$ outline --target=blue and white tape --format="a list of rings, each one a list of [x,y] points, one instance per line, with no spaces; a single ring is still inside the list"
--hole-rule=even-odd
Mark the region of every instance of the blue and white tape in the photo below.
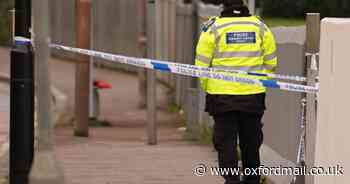
[[[82,54],[103,59],[114,62],[131,65],[133,66],[151,69],[166,72],[170,72],[176,74],[200,78],[207,78],[223,80],[231,82],[237,82],[245,84],[258,85],[263,86],[268,88],[272,88],[284,90],[288,91],[308,93],[318,93],[318,88],[313,86],[309,86],[297,84],[282,82],[274,80],[262,80],[247,78],[235,75],[231,73],[218,72],[218,71],[212,68],[201,67],[192,65],[163,61],[141,58],[129,57],[90,50],[70,47],[55,44],[51,44],[50,47],[53,48],[68,51]]]
[[[226,72],[231,73],[244,74],[248,75],[259,76],[266,77],[274,79],[285,80],[301,82],[307,82],[307,78],[306,77],[294,76],[288,75],[272,74],[268,74],[252,72],[248,72],[239,70],[223,69],[212,69],[216,72]]]
[[[18,37],[14,37],[15,45],[19,46],[21,45],[26,45],[24,46],[29,45],[30,45],[32,41],[31,40],[31,39],[23,37],[17,36]]]

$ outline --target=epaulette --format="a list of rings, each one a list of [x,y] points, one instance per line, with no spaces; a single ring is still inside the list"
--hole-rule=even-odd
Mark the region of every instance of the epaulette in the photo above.
[[[209,20],[203,24],[201,29],[203,32],[207,32],[211,26],[215,23],[217,17],[211,17],[213,18],[209,18],[211,19]]]
[[[262,17],[256,15],[255,17],[261,22],[265,24],[265,23]]]

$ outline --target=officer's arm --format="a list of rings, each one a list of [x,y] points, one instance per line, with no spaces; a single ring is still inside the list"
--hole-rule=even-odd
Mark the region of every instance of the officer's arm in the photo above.
[[[277,54],[277,49],[275,39],[273,34],[271,30],[267,28],[267,30],[264,35],[263,47],[264,53],[263,57],[264,61],[264,66],[265,70],[267,73],[271,73],[275,72],[278,63]]]
[[[215,44],[215,39],[214,34],[209,31],[211,30],[207,30],[202,32],[196,49],[196,56],[195,65],[198,66],[205,67],[209,67],[212,60]],[[205,89],[205,84],[207,79],[201,78],[200,80],[202,88]]]

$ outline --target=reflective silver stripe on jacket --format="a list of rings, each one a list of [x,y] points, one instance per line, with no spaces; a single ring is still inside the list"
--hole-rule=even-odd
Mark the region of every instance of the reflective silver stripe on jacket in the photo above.
[[[230,70],[234,71],[238,71],[251,72],[261,70],[274,70],[276,68],[275,66],[263,64],[264,65],[247,66],[227,66],[217,65],[213,66],[214,69],[230,71]]]
[[[254,22],[244,21],[234,21],[236,22],[231,22],[223,24],[218,26],[214,23],[211,28],[211,34],[212,32],[215,36],[216,41],[217,40],[221,40],[219,38],[220,36],[218,32],[219,29],[229,26],[234,25],[253,25],[259,27],[259,35],[263,41],[263,39],[264,35],[267,30],[267,29],[264,23],[262,22],[259,24]]]
[[[211,33],[213,33],[215,37],[215,47],[213,55],[213,58],[217,59],[224,58],[243,57],[261,57],[264,51],[249,51],[229,52],[219,52],[219,44],[221,37],[218,31],[220,29],[233,25],[253,25],[259,27],[259,35],[262,41],[261,43],[263,44],[264,36],[265,32],[268,31],[268,30],[265,25],[262,21],[259,23],[248,21],[233,21],[235,22],[230,22],[217,26],[215,22],[211,27]],[[210,68],[212,65],[212,59],[209,65]],[[268,56],[267,59],[269,58]]]
[[[198,54],[197,53],[196,59],[200,61],[209,65],[210,65],[210,64],[212,60],[211,58]]]
[[[274,59],[278,57],[277,56],[276,52],[271,53],[273,54],[265,55],[264,57],[264,61],[269,61]]]
[[[264,35],[267,30],[264,23],[262,22],[259,24],[255,22],[245,21],[233,21],[235,22],[231,22],[223,24],[218,26],[214,23],[211,28],[211,32],[214,34],[215,38],[215,43],[214,58],[223,58],[220,56],[225,55],[227,55],[226,52],[220,53],[219,51],[219,47],[218,47],[221,37],[218,32],[219,29],[229,26],[234,25],[253,25],[259,27],[259,35],[263,41],[263,39]],[[249,53],[247,54],[243,52],[242,56],[232,56],[235,57],[260,57],[261,55],[261,51],[259,56],[258,56],[253,53]],[[234,55],[236,54],[231,54]],[[250,56],[253,55],[255,56]],[[245,56],[246,55],[248,56]]]
[[[265,26],[264,22],[261,21],[259,27],[260,27],[259,32],[259,34],[261,38],[262,42],[261,43],[265,42],[264,41],[264,37],[265,33],[267,30]]]
[[[263,66],[263,70],[268,70],[273,71],[277,68],[275,67],[277,66],[273,65],[264,64]]]
[[[262,56],[262,52],[260,51],[234,51],[230,52],[218,52],[215,57],[217,59],[227,58],[242,57],[260,57]]]
[[[211,33],[213,33],[215,37],[215,38],[219,37],[218,29],[215,23],[216,22],[214,22],[211,27]]]
[[[241,71],[250,72],[252,71],[263,70],[263,66],[262,65],[250,66],[228,66],[216,65],[212,67],[215,69],[222,70],[226,70],[228,71],[230,70],[239,71],[237,70]]]
[[[262,26],[259,24],[255,22],[245,21],[233,21],[235,22],[230,22],[217,26],[216,27],[217,30],[216,31],[222,28],[227,27],[233,25],[252,25],[256,26],[260,28],[263,28],[263,31],[267,31],[266,27],[264,25]]]
[[[218,32],[218,30],[215,23],[212,25],[212,30],[210,30],[214,33],[215,39],[215,43],[213,57],[215,58],[219,51],[219,47],[218,47],[221,37]],[[210,68],[212,65],[212,60],[209,65]]]

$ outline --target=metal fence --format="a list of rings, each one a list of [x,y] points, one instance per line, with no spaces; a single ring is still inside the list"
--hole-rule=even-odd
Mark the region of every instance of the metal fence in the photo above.
[[[49,4],[50,8],[50,12],[51,34],[51,41],[54,43],[62,44],[70,46],[75,46],[76,41],[75,32],[75,2],[70,0],[51,0]],[[53,49],[53,54],[62,57],[74,58],[74,54],[65,52],[58,52],[54,50]]]
[[[105,0],[101,1],[92,1],[92,18],[91,31],[92,29],[91,37],[92,49],[111,53],[122,54],[133,56],[137,56],[138,52],[137,37],[138,39],[137,26],[137,10],[136,6],[137,0]],[[54,43],[70,46],[76,46],[75,19],[75,2],[70,0],[50,0],[51,18],[51,38]],[[74,54],[54,50],[53,52],[56,56],[70,58],[74,59]]]
[[[106,52],[126,55],[133,56],[138,56],[138,17],[137,4],[137,0],[127,0],[129,1],[121,0],[105,0],[101,1],[93,1],[92,8],[92,37],[91,35],[93,49]],[[127,70],[135,71],[135,69],[122,65],[118,66],[114,65],[111,67],[120,67]],[[107,62],[105,65],[109,65]]]
[[[175,61],[181,63],[190,64],[194,64],[194,46],[195,42],[194,37],[195,30],[194,21],[194,10],[192,5],[179,2],[177,5],[176,31],[176,57]],[[187,89],[193,86],[195,81],[192,78],[184,76],[175,76],[176,83],[175,94],[175,103],[180,106],[184,107],[186,101],[186,93],[187,95],[186,89]]]

